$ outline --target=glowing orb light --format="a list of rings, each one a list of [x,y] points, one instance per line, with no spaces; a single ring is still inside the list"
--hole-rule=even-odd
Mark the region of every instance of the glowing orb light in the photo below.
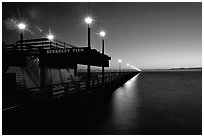
[[[27,26],[23,23],[20,23],[19,22],[18,27],[20,30],[24,30],[26,27]]]
[[[103,31],[100,32],[101,37],[104,37],[105,36],[105,32]]]
[[[48,34],[47,38],[50,40],[53,40],[54,38],[55,37],[51,34]]]
[[[92,23],[93,19],[92,21],[92,18],[88,17],[86,19],[85,17],[85,22],[88,24]]]

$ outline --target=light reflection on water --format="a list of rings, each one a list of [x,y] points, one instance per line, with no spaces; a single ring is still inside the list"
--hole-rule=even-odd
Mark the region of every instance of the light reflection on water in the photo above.
[[[100,127],[106,134],[201,134],[202,122],[202,77],[201,72],[166,72],[160,73],[161,72],[153,73],[141,73],[137,75],[127,82],[122,86],[114,91],[107,106],[107,110],[105,119]]]
[[[117,117],[119,117],[121,118],[123,113],[130,113],[128,112],[132,111],[132,105],[138,106],[137,89],[137,78],[139,74],[138,74],[130,80],[126,82],[123,86],[119,88],[113,93],[112,104],[111,103],[113,112],[115,115],[117,120]]]
[[[109,125],[107,126],[111,126],[112,129],[117,130],[118,133],[123,132],[124,132],[128,129],[129,130],[137,128],[138,125],[137,122],[138,121],[140,117],[137,111],[137,107],[139,107],[139,101],[137,89],[137,81],[139,74],[138,74],[124,84],[123,86],[114,91],[114,92],[111,99],[111,103],[109,108],[110,114],[108,120],[107,120]]]

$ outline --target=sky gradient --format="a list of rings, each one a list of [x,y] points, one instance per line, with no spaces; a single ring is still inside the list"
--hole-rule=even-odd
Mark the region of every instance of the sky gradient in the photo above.
[[[126,64],[128,63],[138,68],[143,69],[172,68],[170,67],[189,67],[202,66],[202,2],[186,3],[140,3],[136,2],[132,3],[107,3],[103,2],[87,3],[86,2],[80,3],[21,3],[2,2],[2,16],[3,20],[2,33],[2,40],[9,44],[16,42],[19,38],[19,32],[11,25],[20,20],[26,22],[28,29],[24,34],[24,39],[45,37],[50,30],[58,40],[70,43],[77,46],[87,46],[87,25],[84,21],[84,17],[88,16],[92,17],[94,21],[91,25],[91,47],[101,51],[101,39],[98,33],[103,29],[107,34],[105,38],[105,53],[112,57],[110,64],[110,68],[118,68],[118,59],[122,59],[122,68],[127,68]]]

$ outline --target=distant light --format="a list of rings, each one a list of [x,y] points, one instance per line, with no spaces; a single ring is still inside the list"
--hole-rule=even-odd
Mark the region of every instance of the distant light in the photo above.
[[[23,23],[20,23],[19,22],[18,27],[20,30],[24,30],[26,27],[27,26]]]
[[[53,40],[54,38],[55,37],[51,34],[48,34],[47,38],[50,40]]]
[[[131,66],[132,68],[137,70],[140,71],[142,71],[140,69],[133,66]]]
[[[120,59],[117,61],[120,63],[123,61]]]
[[[88,24],[92,23],[93,19],[92,21],[92,18],[88,17],[86,19],[85,17],[85,22]]]
[[[104,37],[105,36],[105,32],[103,31],[100,32],[101,37]]]
[[[129,66],[129,64],[126,65]]]

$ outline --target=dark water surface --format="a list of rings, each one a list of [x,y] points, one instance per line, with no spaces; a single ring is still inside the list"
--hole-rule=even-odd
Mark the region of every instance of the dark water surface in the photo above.
[[[110,134],[201,134],[202,124],[202,77],[201,72],[155,72],[149,73],[141,73],[133,78],[127,82],[123,86],[119,88],[115,91],[110,99],[110,101],[107,105],[108,109],[106,113],[106,117],[101,125],[101,131]]]
[[[180,134],[201,134],[202,126],[202,74],[201,70],[196,72],[143,72],[137,75],[116,90],[111,94],[108,95],[104,101],[104,99],[97,101],[96,100],[88,102],[84,100],[77,100],[75,105],[73,102],[61,109],[55,109],[51,112],[46,111],[48,110],[34,112],[30,111],[30,115],[27,111],[15,117],[12,124],[8,123],[8,127],[14,126],[12,128],[23,133],[30,130],[29,134],[38,134],[40,130],[46,134],[108,134],[116,135],[121,134],[173,134],[171,135]]]
[[[133,78],[127,82],[121,87],[116,90],[113,94],[109,104],[108,114],[106,119],[103,123],[103,130],[107,131],[111,134],[201,134],[202,124],[202,72],[154,72],[150,73],[141,73]]]

